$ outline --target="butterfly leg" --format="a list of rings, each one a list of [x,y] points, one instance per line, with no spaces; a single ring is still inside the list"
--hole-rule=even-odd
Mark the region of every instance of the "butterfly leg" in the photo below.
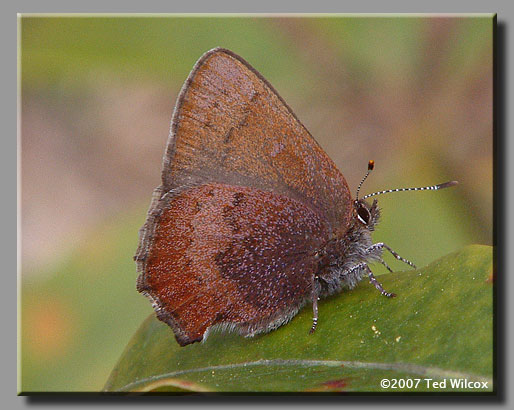
[[[385,291],[381,284],[378,281],[373,274],[373,273],[366,263],[365,268],[368,272],[368,276],[370,281],[376,288],[378,290],[382,293],[381,294],[387,297],[394,297],[397,295],[396,294]]]
[[[320,291],[320,286],[319,279],[317,275],[313,276],[312,284],[312,288],[311,295],[313,307],[313,323],[309,333],[314,333],[315,329],[316,330],[318,318],[318,303]]]
[[[383,249],[385,249],[391,253],[396,259],[401,261],[416,269],[416,267],[413,263],[406,259],[402,257],[391,248],[387,245],[384,243],[380,242],[372,245],[368,248],[367,248],[366,252],[370,254],[375,253],[377,250],[380,251]],[[381,261],[381,263],[385,264],[385,263]]]
[[[366,262],[361,262],[349,268],[343,272],[342,276],[347,278],[347,285],[352,289],[358,281],[361,280],[363,271],[367,273],[370,281],[381,293],[383,295],[388,297],[392,297],[397,296],[393,293],[390,293],[384,290],[382,286],[375,277]]]
[[[393,272],[393,271],[385,261],[381,258],[380,259],[380,263],[385,266],[388,270],[389,272]]]

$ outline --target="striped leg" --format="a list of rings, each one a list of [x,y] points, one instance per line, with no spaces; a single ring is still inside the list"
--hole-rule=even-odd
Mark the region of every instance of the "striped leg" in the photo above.
[[[373,274],[370,268],[366,265],[365,264],[369,279],[372,284],[376,287],[376,289],[380,291],[382,295],[386,296],[387,297],[394,297],[397,295],[396,294],[385,291],[381,284],[378,281]]]
[[[386,267],[389,272],[393,272],[393,271],[385,261],[381,258],[380,259],[380,263]]]
[[[391,248],[387,245],[384,243],[380,242],[370,246],[366,251],[368,253],[372,253],[377,250],[380,250],[385,249],[391,253],[396,259],[401,261],[416,269],[416,267],[413,263],[406,259],[402,257]]]
[[[368,265],[364,262],[357,264],[346,270],[345,273],[348,274],[357,270],[365,270],[368,274],[369,279],[372,284],[381,292],[381,294],[387,297],[394,297],[397,295],[396,294],[385,291],[381,284],[376,279]],[[384,263],[386,266],[387,268],[387,264]]]
[[[320,285],[318,279],[319,279],[317,275],[315,275],[314,277],[313,275],[312,286],[312,293],[311,293],[313,308],[313,323],[309,333],[313,333],[316,329],[318,320],[318,303],[320,291]]]

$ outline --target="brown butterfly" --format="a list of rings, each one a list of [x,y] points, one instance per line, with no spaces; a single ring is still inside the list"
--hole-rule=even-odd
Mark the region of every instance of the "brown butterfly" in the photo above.
[[[312,331],[317,327],[318,299],[354,285],[366,275],[382,294],[390,296],[376,280],[366,263],[377,261],[385,264],[381,256],[383,249],[390,251],[396,258],[415,266],[382,243],[372,244],[371,235],[380,215],[375,199],[371,205],[364,200],[373,195],[401,190],[439,189],[454,185],[454,181],[429,187],[382,191],[359,199],[352,199],[346,180],[285,102],[265,79],[243,59],[229,50],[216,48],[203,55],[196,64],[181,90],[173,115],[171,130],[163,162],[162,183],[154,192],[146,222],[140,231],[140,243],[135,257],[139,273],[137,289],[151,300],[158,318],[169,325],[181,346],[202,340],[213,327],[234,330],[247,337],[277,328],[288,321],[308,302],[312,302],[314,313]],[[374,166],[370,160],[369,169],[358,189]]]

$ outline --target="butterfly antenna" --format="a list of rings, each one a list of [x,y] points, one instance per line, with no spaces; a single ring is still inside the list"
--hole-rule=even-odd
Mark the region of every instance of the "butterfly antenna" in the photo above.
[[[394,192],[411,191],[436,190],[437,190],[454,186],[458,184],[458,181],[450,181],[444,183],[431,186],[422,187],[404,188],[391,189],[373,193],[364,196],[363,199],[378,195],[383,194]]]
[[[373,160],[369,160],[368,165],[368,170],[358,186],[356,194],[356,200],[358,200],[359,193],[362,185],[369,175],[370,173],[374,168],[374,162]]]

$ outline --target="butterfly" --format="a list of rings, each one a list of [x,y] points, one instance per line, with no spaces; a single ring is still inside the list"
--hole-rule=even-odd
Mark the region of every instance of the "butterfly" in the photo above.
[[[227,49],[216,48],[204,54],[197,62],[182,88],[177,100],[162,166],[162,183],[154,192],[145,224],[141,229],[138,249],[135,258],[138,271],[137,289],[151,300],[158,318],[170,326],[179,344],[183,346],[205,339],[212,329],[234,330],[247,337],[272,330],[288,322],[307,302],[313,305],[312,333],[316,328],[318,319],[318,299],[351,287],[366,276],[384,296],[395,296],[384,290],[367,265],[371,262],[384,262],[381,255],[384,250],[414,267],[411,262],[401,257],[384,243],[372,243],[371,235],[380,217],[376,199],[370,204],[366,198],[383,193],[405,190],[439,189],[454,185],[455,181],[428,187],[381,191],[358,199],[360,187],[373,168],[372,160],[353,200],[344,176],[267,80],[242,58]]]

